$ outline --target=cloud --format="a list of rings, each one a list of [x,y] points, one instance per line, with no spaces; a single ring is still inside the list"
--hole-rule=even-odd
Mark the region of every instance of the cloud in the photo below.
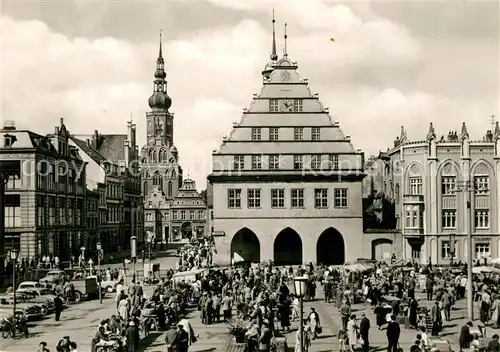
[[[422,62],[422,57],[430,58],[432,54],[400,24],[377,15],[366,5],[362,9],[313,1],[306,2],[294,0],[275,4],[278,22],[289,21],[289,52],[292,59],[298,61],[302,73],[308,77],[312,92],[318,91],[322,102],[329,106],[333,118],[339,120],[346,134],[351,135],[354,144],[370,153],[390,146],[401,125],[407,126],[409,136],[418,139],[426,132],[428,121],[434,120],[437,129],[459,128],[461,121],[475,121],[479,115],[487,118],[495,104],[471,76],[470,86],[477,87],[474,93],[459,101],[446,96],[433,94],[417,85],[423,64],[433,68],[425,71],[429,79],[446,81],[446,77],[436,78],[434,74],[440,70],[430,60]],[[19,21],[2,15],[2,117],[6,120],[15,120],[18,126],[43,133],[51,132],[59,117],[64,116],[69,129],[76,133],[89,133],[96,129],[104,133],[124,133],[131,113],[137,123],[140,148],[145,141],[145,113],[149,108],[146,103],[151,93],[158,46],[156,41],[138,43],[113,37],[85,38],[72,38],[56,31],[39,21]],[[270,21],[263,26],[255,17],[271,16],[269,2],[224,2],[213,2],[214,7],[225,6],[241,14],[243,19],[235,25],[222,25],[184,33],[163,43],[169,94],[173,100],[174,124],[174,139],[185,171],[203,188],[206,176],[211,170],[211,151],[220,147],[223,135],[229,135],[233,121],[240,121],[243,107],[251,105],[252,92],[258,92],[262,87],[261,71],[269,59],[271,39]],[[457,54],[452,65],[457,72],[465,65]],[[279,46],[283,46],[283,29],[281,25],[277,28]],[[469,123],[471,134],[482,134],[480,123],[476,129]],[[469,52],[466,60],[474,59]],[[439,65],[446,65],[441,58]]]

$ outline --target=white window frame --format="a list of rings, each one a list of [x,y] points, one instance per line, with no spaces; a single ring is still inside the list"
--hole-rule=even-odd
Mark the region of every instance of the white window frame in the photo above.
[[[294,141],[302,141],[304,136],[304,128],[302,127],[294,127]]]
[[[441,187],[441,191],[443,195],[454,195],[455,193],[457,176],[443,176],[441,182],[442,183]]]
[[[315,188],[314,193],[315,201],[314,199],[315,208],[319,209],[323,209],[328,208],[328,189],[322,188],[320,189],[316,189]]]
[[[278,170],[280,167],[280,155],[278,154],[273,154],[269,155],[269,169],[272,170]]]
[[[410,177],[409,180],[409,187],[410,195],[422,195],[423,193],[423,182],[422,177],[418,176],[419,177]]]
[[[248,189],[247,192],[247,207],[250,208],[260,208],[261,206],[261,190],[259,189]]]
[[[443,240],[441,243],[441,258],[447,260],[451,259],[450,252],[451,249],[450,242],[449,240]],[[455,244],[455,252],[453,258],[454,259],[458,259],[457,251],[456,249],[458,245],[458,241],[456,239]]]
[[[489,194],[489,176],[487,175],[476,175],[478,176],[474,176],[474,180],[475,190],[476,194]]]
[[[260,155],[253,155],[251,156],[252,162],[252,170],[261,170],[262,168],[262,156]]]
[[[294,155],[293,158],[293,166],[294,170],[302,170],[303,168],[303,155]]]
[[[302,112],[303,110],[303,100],[301,99],[294,99],[294,112]]]
[[[328,158],[331,171],[332,170],[338,170],[339,168],[339,156],[336,154],[329,154]]]
[[[271,189],[271,208],[276,209],[281,209],[285,208],[285,189]]]
[[[490,226],[490,214],[489,209],[475,209],[475,228],[478,229],[488,229]]]
[[[334,191],[334,208],[347,208],[348,206],[348,189],[346,188],[335,188]]]
[[[228,189],[228,208],[230,209],[234,209],[241,208],[241,196],[242,190],[240,189]]]
[[[291,189],[291,208],[303,208],[305,207],[304,194],[304,189]]]
[[[262,139],[262,128],[258,127],[252,127],[251,130],[251,140],[254,141],[261,141]]]
[[[455,229],[456,227],[457,215],[457,211],[454,209],[444,209],[442,212],[442,228],[447,229]]]
[[[245,166],[245,164],[244,155],[234,155],[233,166],[235,171],[236,170],[244,170]]]
[[[270,127],[269,132],[269,140],[272,141],[278,141],[279,139],[279,128],[277,127]]]
[[[320,170],[322,165],[322,155],[314,154],[316,155],[311,155],[311,159],[310,168],[313,170]]]
[[[316,141],[322,140],[321,139],[321,128],[319,127],[312,127],[311,130],[311,140]]]
[[[489,242],[477,242],[474,247],[476,259],[487,258],[491,255],[491,243]]]
[[[272,112],[279,112],[279,100],[277,99],[269,99],[269,111]]]

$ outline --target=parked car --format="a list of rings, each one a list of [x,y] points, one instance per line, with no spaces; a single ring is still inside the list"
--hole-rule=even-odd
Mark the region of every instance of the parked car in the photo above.
[[[101,288],[107,292],[107,293],[111,293],[116,292],[116,286],[118,285],[118,281],[114,280],[106,281],[108,280],[103,280],[101,283]]]
[[[23,312],[26,316],[28,320],[40,320],[43,316],[42,309],[41,305],[33,303],[25,302],[22,300],[19,302],[16,295],[16,311],[19,310]],[[13,297],[8,295],[3,295],[5,296],[0,296],[0,311],[8,312],[12,313],[13,305]]]
[[[16,295],[24,295],[28,301],[34,303],[42,305],[44,315],[46,315],[53,312],[55,308],[54,300],[57,295],[54,295],[52,290],[46,289],[20,289],[16,291]]]
[[[34,281],[25,281],[21,283],[20,283],[18,287],[18,290],[25,290],[30,289],[28,290],[35,289],[33,290],[39,289],[43,289],[47,287],[47,285]]]
[[[45,277],[39,280],[39,283],[43,284],[45,283],[52,284],[57,280],[61,280],[66,277],[66,275],[65,271],[61,270],[52,270],[47,273]]]

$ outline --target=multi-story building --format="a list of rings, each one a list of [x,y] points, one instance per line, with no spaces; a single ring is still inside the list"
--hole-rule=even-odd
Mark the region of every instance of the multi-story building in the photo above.
[[[173,126],[174,114],[169,111],[172,101],[167,92],[166,75],[162,53],[161,42],[156,70],[154,74],[154,90],[152,95],[149,99],[149,104],[151,111],[146,114],[147,134],[147,143],[141,149],[142,190],[144,197],[145,219],[146,231],[152,232],[156,242],[167,243],[167,241],[178,241],[186,237],[181,234],[186,233],[188,224],[192,224],[191,230],[201,228],[205,229],[205,224],[201,225],[198,221],[207,221],[198,218],[198,212],[199,204],[184,204],[191,209],[196,213],[194,222],[189,222],[189,218],[184,220],[184,231],[180,231],[178,220],[172,218],[183,205],[179,205],[177,197],[179,192],[193,194],[189,188],[195,184],[190,180],[183,189],[183,171],[179,164],[179,152],[173,143],[174,133]],[[205,235],[204,230],[202,234],[196,231],[197,235]],[[198,197],[202,197],[194,189]],[[204,201],[202,206],[206,208]]]
[[[55,127],[55,132],[46,137],[27,130],[17,130],[13,122],[8,122],[1,131],[0,160],[8,161],[18,169],[14,176],[10,176],[6,186],[5,211],[6,234],[5,239],[5,252],[14,247],[20,249],[20,256],[24,258],[34,258],[46,255],[58,256],[62,262],[74,255],[78,255],[86,231],[85,197],[86,164],[78,153],[78,149],[69,144],[69,133],[61,119],[60,126]]]
[[[127,127],[127,134],[101,134],[96,130],[93,135],[72,135],[70,138],[72,145],[79,149],[83,159],[88,163],[87,182],[87,188],[99,194],[98,213],[98,224],[99,230],[89,238],[89,246],[100,240],[104,251],[113,251],[130,247],[130,237],[136,235],[141,242],[143,235],[143,214],[142,200],[140,192],[140,174],[135,132],[137,127],[129,121]]]
[[[176,195],[171,201],[157,188],[156,188],[145,197],[145,228],[146,232],[154,234],[160,233],[163,236],[170,242],[180,242],[194,238],[199,238],[203,236],[207,233],[207,210],[205,201],[196,189],[195,181],[190,179],[186,179]]]
[[[242,260],[254,262],[273,259],[276,264],[322,263],[329,265],[371,256],[372,246],[371,237],[363,234],[362,187],[364,156],[361,151],[354,148],[349,137],[342,132],[338,121],[332,121],[328,108],[321,103],[317,93],[311,93],[307,80],[299,75],[297,63],[291,60],[286,53],[278,60],[274,38],[271,59],[262,73],[263,85],[260,94],[254,93],[250,108],[243,110],[243,116],[239,123],[234,123],[229,137],[223,137],[221,148],[213,153],[213,171],[209,178],[209,194],[213,194],[213,233],[217,249],[217,262],[221,264]]]
[[[481,140],[471,140],[464,122],[460,133],[451,132],[446,136],[438,138],[431,122],[426,138],[418,141],[409,141],[404,128],[392,148],[379,155],[377,172],[380,177],[379,191],[392,201],[395,209],[394,218],[405,239],[402,251],[405,258],[418,260],[422,263],[445,264],[450,262],[453,253],[455,261],[468,259],[467,232],[471,229],[473,241],[472,247],[474,259],[484,257],[500,257],[500,240],[498,219],[500,219],[499,194],[500,150],[500,129],[497,122],[494,131],[489,130]],[[470,208],[466,200],[470,196]],[[470,186],[464,189],[463,183]]]

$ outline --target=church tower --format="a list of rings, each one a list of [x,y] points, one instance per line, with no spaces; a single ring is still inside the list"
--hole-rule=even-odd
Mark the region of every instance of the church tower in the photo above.
[[[144,197],[153,191],[162,192],[167,199],[172,199],[177,193],[182,184],[182,170],[178,164],[179,158],[177,149],[173,143],[173,124],[174,114],[169,111],[172,104],[172,100],[167,93],[167,85],[165,67],[165,63],[162,50],[162,37],[160,31],[160,41],[159,50],[153,84],[153,93],[148,101],[151,111],[146,113],[147,139],[146,137],[147,144],[141,149],[142,171],[142,190]]]

